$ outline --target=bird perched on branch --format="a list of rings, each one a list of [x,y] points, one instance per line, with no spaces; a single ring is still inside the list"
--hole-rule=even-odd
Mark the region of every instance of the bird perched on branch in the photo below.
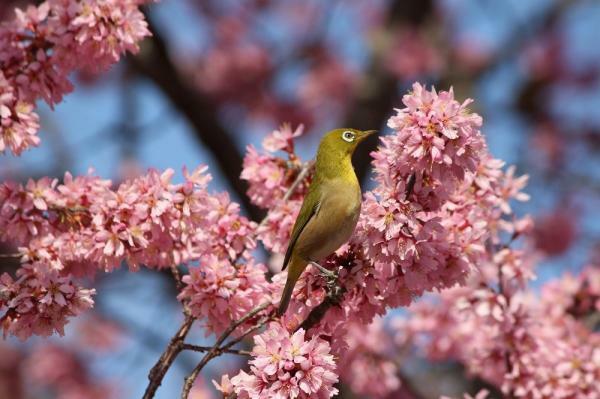
[[[349,129],[336,129],[329,132],[322,138],[317,152],[314,176],[292,230],[291,236],[285,256],[282,270],[288,269],[287,279],[278,310],[278,315],[283,315],[287,308],[295,285],[301,274],[310,262],[326,274],[330,272],[320,266],[318,262],[330,255],[349,239],[353,232],[358,220],[361,204],[361,189],[351,161],[352,155],[359,143],[376,131],[364,131]]]

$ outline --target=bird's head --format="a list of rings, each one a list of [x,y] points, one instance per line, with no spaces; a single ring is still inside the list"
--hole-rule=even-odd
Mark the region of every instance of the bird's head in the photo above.
[[[369,136],[377,132],[374,130],[363,131],[349,128],[341,128],[339,129],[335,129],[325,134],[321,141],[319,148],[319,152],[324,151],[332,155],[334,154],[342,156],[347,155],[352,155],[358,144],[364,140]]]

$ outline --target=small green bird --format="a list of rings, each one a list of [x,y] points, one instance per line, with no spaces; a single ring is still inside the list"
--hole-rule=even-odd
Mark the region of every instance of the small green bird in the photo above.
[[[289,266],[287,279],[278,310],[280,316],[285,313],[292,295],[295,284],[308,264],[318,262],[330,255],[349,239],[353,232],[357,223],[361,206],[361,190],[351,162],[352,155],[358,144],[376,131],[363,131],[352,129],[336,129],[329,132],[322,138],[317,152],[314,177],[292,230],[291,236],[285,256],[282,270]]]

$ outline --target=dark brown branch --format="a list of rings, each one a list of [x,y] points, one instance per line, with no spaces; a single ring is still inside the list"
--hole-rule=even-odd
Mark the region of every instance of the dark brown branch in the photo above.
[[[158,388],[159,388],[166,373],[173,363],[178,354],[183,350],[184,341],[195,319],[187,315],[186,318],[175,335],[174,335],[169,344],[157,362],[150,371],[148,378],[149,378],[149,383],[144,394],[143,399],[149,399],[153,398]]]
[[[209,351],[186,380],[186,384],[182,395],[187,396],[198,374],[207,362],[223,353],[247,354],[230,348],[240,342],[243,338],[262,327],[271,317],[266,317],[257,322],[257,324],[246,331],[239,337],[231,341],[222,347],[220,346],[238,326],[242,324],[270,305],[270,303],[265,303],[251,311],[237,322],[232,323],[229,327],[221,336],[213,346],[208,348],[184,343],[184,341],[194,320],[185,304],[184,305],[184,312],[186,318],[178,333],[174,336],[162,355],[151,371],[149,375],[150,382],[143,399],[148,399],[153,398],[156,391],[160,385],[164,376],[172,364],[177,355],[183,350]],[[309,160],[302,168],[295,180],[285,193],[284,198],[288,199],[296,190],[309,173],[314,163]],[[180,271],[176,266],[172,266],[171,271],[179,291],[181,291],[182,284]],[[260,224],[264,224],[267,220],[266,215]]]

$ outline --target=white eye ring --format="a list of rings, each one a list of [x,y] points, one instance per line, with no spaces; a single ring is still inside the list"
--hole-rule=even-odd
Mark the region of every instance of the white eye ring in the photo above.
[[[354,141],[355,137],[354,133],[350,131],[345,131],[342,133],[342,137],[345,141],[350,143]]]

